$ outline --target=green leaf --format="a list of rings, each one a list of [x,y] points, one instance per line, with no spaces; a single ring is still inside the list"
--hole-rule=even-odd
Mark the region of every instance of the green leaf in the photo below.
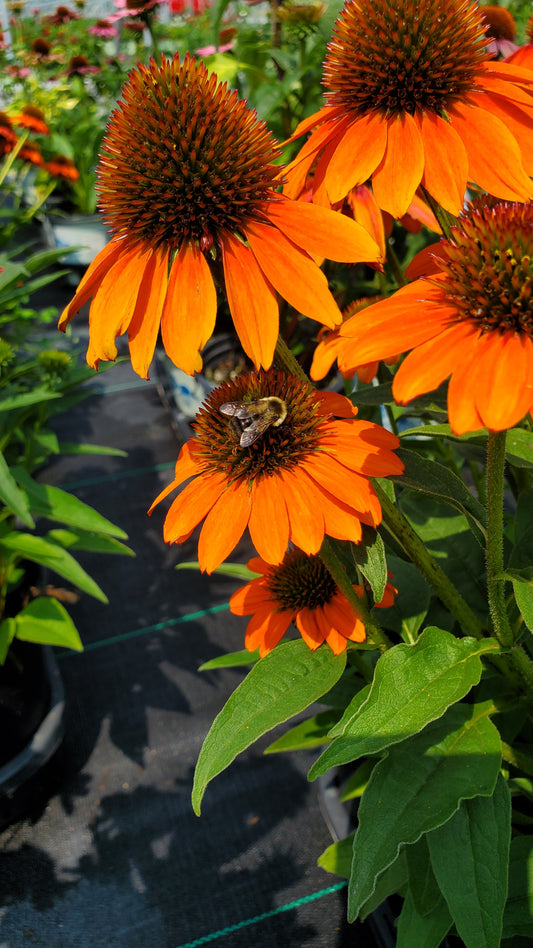
[[[4,664],[11,643],[16,633],[16,623],[14,618],[8,618],[0,621],[0,665]]]
[[[377,762],[376,758],[371,757],[366,759],[346,781],[341,786],[339,792],[339,799],[343,802],[353,799],[360,798],[365,790],[373,770]]]
[[[484,545],[486,534],[486,511],[482,504],[473,496],[463,481],[444,465],[423,457],[416,452],[401,448],[395,451],[405,465],[403,475],[391,479],[406,489],[426,494],[448,504],[466,516],[480,542]]]
[[[303,710],[329,690],[342,674],[346,661],[346,652],[336,656],[325,645],[312,652],[301,639],[280,644],[253,667],[243,682],[239,685],[215,720],[204,742],[196,767],[192,797],[193,807],[198,815],[207,784],[233,761],[235,757],[266,732]]]
[[[341,712],[337,709],[329,709],[301,722],[267,747],[264,752],[265,754],[308,749],[313,749],[321,746],[329,740],[327,736],[330,729],[338,720]]]
[[[0,396],[0,413],[24,408],[47,401],[61,398],[61,393],[57,392],[51,392],[43,388],[34,389],[30,392],[17,395],[7,396],[4,395]]]
[[[30,510],[27,496],[24,492],[20,490],[5,460],[4,456],[0,451],[0,501],[14,513],[27,526],[31,528],[35,526]]]
[[[387,755],[375,768],[359,806],[358,814],[359,824],[354,841],[353,868],[349,889],[348,918],[352,922],[374,891],[378,877],[396,859],[401,847],[415,842],[424,834],[442,825],[454,814],[462,799],[492,794],[501,764],[501,743],[498,731],[487,715],[495,710],[491,701],[481,705],[457,704],[450,708],[442,718],[429,724],[420,734],[390,748]]]
[[[86,531],[114,537],[121,539],[127,539],[127,534],[85,503],[72,494],[57,487],[38,483],[21,467],[14,467],[13,473],[17,481],[27,493],[30,503],[32,512],[36,515],[71,525]]]
[[[62,455],[73,455],[77,456],[98,455],[122,457],[127,457],[129,453],[121,449],[95,444],[81,444],[66,442],[59,443],[59,453]]]
[[[393,606],[379,611],[379,619],[384,628],[393,630],[408,641],[415,641],[418,632],[426,616],[430,604],[431,596],[431,589],[418,571],[411,563],[389,554],[388,559],[388,564],[392,577],[392,583],[398,590]]]
[[[199,666],[198,671],[204,671],[222,668],[229,668],[253,665],[259,660],[259,649],[252,652],[245,649],[236,652],[226,653],[206,662]]]
[[[126,555],[132,557],[136,555],[132,549],[113,537],[98,535],[79,529],[75,531],[57,528],[48,531],[47,535],[49,539],[67,549],[106,554],[117,554]]]
[[[533,488],[521,492],[518,499],[516,512],[514,520],[514,545],[510,556],[508,569],[512,578],[513,586],[516,602],[526,626],[533,631],[533,589],[528,580],[533,562]],[[513,576],[513,571],[525,571],[525,575]]]
[[[225,562],[214,570],[215,573],[229,576],[248,581],[252,579],[257,578],[257,574],[251,571],[246,565],[237,563]],[[187,570],[200,571],[199,563],[195,561],[178,563],[175,568],[177,570]]]
[[[362,756],[375,755],[388,747],[416,734],[429,723],[439,718],[452,705],[463,698],[480,681],[482,670],[481,655],[500,649],[498,643],[490,638],[480,641],[467,637],[458,639],[446,631],[432,627],[425,630],[414,645],[398,644],[384,653],[377,662],[369,695],[363,705],[350,704],[339,722],[330,732],[330,737],[335,739],[311,768],[308,779],[313,780],[331,768],[357,759]]]
[[[508,893],[503,922],[503,938],[509,938],[515,936],[533,937],[533,836],[518,836],[511,840],[510,851]]]
[[[360,916],[362,922],[372,913],[387,899],[392,895],[398,893],[402,894],[406,889],[408,881],[408,876],[407,865],[404,852],[401,852],[397,858],[380,876],[377,882],[374,892],[361,909]]]
[[[102,602],[107,603],[108,599],[97,584],[68,552],[60,546],[44,537],[37,536],[16,531],[12,531],[0,538],[0,551],[17,554],[19,558],[24,558],[48,567],[85,592]]]
[[[533,445],[531,432],[524,429],[516,428],[508,431],[506,438],[506,456],[508,461],[516,467],[533,468]]]
[[[404,902],[398,922],[398,936],[395,948],[437,948],[442,942],[452,925],[451,917],[445,901],[441,898],[432,912],[425,916],[420,915],[415,908],[411,891],[409,891]]]
[[[493,795],[489,797],[479,796],[469,800],[463,800],[457,812],[441,827],[427,835],[433,870],[459,935],[468,948],[500,948],[504,908],[506,902],[511,832],[511,796],[504,778],[499,774]]]
[[[362,539],[360,543],[350,545],[353,557],[358,568],[370,585],[376,603],[380,602],[383,597],[387,580],[387,564],[384,543],[379,533],[366,525],[362,525]]]
[[[394,398],[392,394],[392,382],[387,382],[376,386],[370,385],[364,388],[359,388],[352,392],[350,399],[354,405],[363,407],[366,406],[381,406],[385,404],[394,404]]]
[[[333,843],[318,857],[317,864],[323,869],[347,879],[350,877],[354,833],[352,833],[344,839]]]
[[[82,651],[83,647],[79,634],[72,620],[64,606],[56,599],[49,597],[38,597],[30,602],[15,618],[17,638],[25,641],[69,648],[78,651]]]
[[[432,913],[437,907],[442,898],[432,867],[427,840],[428,836],[424,835],[415,843],[405,848],[405,854],[408,868],[409,882],[409,887],[415,911],[423,917]]]

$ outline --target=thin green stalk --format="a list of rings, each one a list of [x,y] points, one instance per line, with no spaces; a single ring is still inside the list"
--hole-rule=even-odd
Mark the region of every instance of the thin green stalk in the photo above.
[[[503,553],[503,501],[506,431],[501,432],[489,432],[487,459],[487,532],[486,555],[488,601],[494,634],[504,649],[512,647],[514,639],[507,612],[505,598],[505,580],[502,575],[504,570]]]
[[[399,287],[405,286],[408,282],[401,267],[399,260],[390,240],[388,240],[386,250],[386,261]]]
[[[426,189],[423,188],[424,197],[430,207],[443,231],[443,235],[448,239],[451,237],[451,228],[458,224],[458,219],[439,205]]]
[[[375,489],[383,511],[383,522],[408,555],[415,566],[460,625],[465,633],[479,639],[483,637],[483,629],[480,621],[441,568],[428,551],[426,547],[403,515],[390,500],[379,484],[375,483]]]
[[[533,776],[533,758],[517,750],[510,745],[503,741],[501,742],[502,756],[505,761],[521,770],[530,776]]]

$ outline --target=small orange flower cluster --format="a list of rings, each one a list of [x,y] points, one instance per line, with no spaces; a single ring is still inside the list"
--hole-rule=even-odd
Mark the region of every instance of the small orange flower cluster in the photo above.
[[[5,112],[0,112],[0,157],[12,152],[18,147],[17,156],[22,161],[36,165],[44,169],[53,177],[62,178],[74,181],[80,176],[72,160],[59,154],[47,162],[42,155],[39,143],[26,137],[29,132],[39,135],[49,135],[49,129],[42,110],[36,106],[30,104],[24,107],[19,114],[9,115]],[[21,142],[15,130],[16,126],[26,130],[26,135]]]
[[[210,573],[230,554],[247,528],[259,554],[250,567],[262,575],[233,598],[231,607],[239,614],[252,614],[246,644],[264,654],[276,644],[293,618],[311,649],[326,641],[335,652],[364,637],[364,628],[318,557],[325,536],[358,543],[363,524],[376,528],[382,515],[370,478],[402,473],[395,436],[377,425],[356,419],[349,398],[324,391],[281,369],[276,354],[280,299],[330,332],[316,349],[311,374],[318,381],[337,359],[342,374],[372,378],[380,361],[397,362],[410,351],[394,375],[393,394],[399,404],[431,391],[448,379],[449,422],[456,435],[485,427],[494,432],[515,425],[533,408],[533,305],[531,291],[533,239],[533,73],[523,63],[498,61],[487,53],[487,23],[475,0],[427,0],[423,8],[414,0],[347,0],[334,28],[323,69],[324,106],[297,126],[289,144],[309,135],[290,164],[280,165],[281,147],[252,109],[191,57],[136,67],[109,122],[98,173],[100,207],[113,238],[90,266],[60,321],[60,329],[91,299],[89,365],[116,358],[116,338],[127,332],[133,368],[146,378],[160,331],[167,355],[190,375],[202,369],[202,350],[214,329],[220,295],[224,295],[241,343],[256,371],[220,387],[207,399],[197,418],[194,438],[180,450],[174,480],[154,503],[183,486],[165,518],[165,540],[182,543],[203,520],[199,543],[199,566]],[[392,220],[403,219],[411,230],[425,224],[436,232],[454,214],[453,229],[409,268],[418,277],[387,298],[341,313],[320,264],[324,259],[383,268]]]

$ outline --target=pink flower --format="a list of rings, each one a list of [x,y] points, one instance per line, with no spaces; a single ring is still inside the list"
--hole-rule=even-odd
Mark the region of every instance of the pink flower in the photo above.
[[[103,19],[97,21],[94,25],[88,28],[88,33],[104,38],[113,38],[118,36],[118,30],[108,19]]]
[[[195,51],[196,55],[204,58],[213,55],[217,53],[224,53],[232,49],[234,44],[230,42],[217,47],[214,44],[196,49]]]
[[[167,1],[165,0],[138,0],[114,0],[117,12],[106,18],[111,23],[126,17],[135,17],[151,9],[158,4]]]

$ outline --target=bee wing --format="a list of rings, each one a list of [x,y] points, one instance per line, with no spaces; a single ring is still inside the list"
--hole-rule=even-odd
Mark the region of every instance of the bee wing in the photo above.
[[[230,402],[222,404],[219,408],[220,412],[228,416],[243,419],[248,418],[248,412],[246,406],[240,402]]]
[[[268,428],[272,424],[271,419],[263,418],[255,420],[247,427],[243,431],[240,437],[240,447],[246,447],[251,446]]]

